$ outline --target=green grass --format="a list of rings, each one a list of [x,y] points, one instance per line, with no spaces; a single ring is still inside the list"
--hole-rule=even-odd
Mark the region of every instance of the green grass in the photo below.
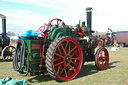
[[[76,78],[70,81],[66,82],[57,82],[51,78],[50,79],[49,75],[40,75],[34,76],[28,77],[30,76],[25,77],[21,77],[17,72],[13,70],[12,66],[12,62],[10,62],[0,61],[0,78],[12,77],[12,78],[21,80],[22,79],[26,79],[28,84],[31,85],[62,85],[128,85],[128,47],[122,48],[118,48],[118,51],[110,51],[112,47],[107,47],[108,51],[109,51],[110,59],[108,69],[103,71],[98,71],[95,66],[95,62],[85,62],[85,63],[80,72]]]

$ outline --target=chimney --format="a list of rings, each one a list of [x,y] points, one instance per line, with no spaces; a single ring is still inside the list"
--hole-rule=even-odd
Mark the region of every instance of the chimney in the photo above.
[[[93,11],[92,7],[90,7],[86,8],[87,13],[86,11],[87,15],[87,27],[88,27],[90,31],[90,35],[92,35],[92,30],[91,26],[92,22],[92,9]]]
[[[0,14],[0,18],[2,18],[2,34],[6,34],[6,16],[2,14]]]

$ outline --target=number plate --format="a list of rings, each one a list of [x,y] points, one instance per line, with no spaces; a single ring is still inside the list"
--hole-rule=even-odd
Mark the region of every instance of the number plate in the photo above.
[[[32,44],[32,49],[40,49],[40,45],[38,44]]]

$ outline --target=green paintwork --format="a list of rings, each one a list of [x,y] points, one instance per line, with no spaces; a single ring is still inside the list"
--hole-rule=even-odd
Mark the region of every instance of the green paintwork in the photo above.
[[[42,40],[25,40],[26,44],[28,48],[29,54],[29,58],[30,66],[29,71],[32,72],[37,72],[42,71],[45,69],[43,68],[42,67],[40,71],[40,68],[39,67],[41,59],[40,54],[40,49],[32,49],[32,45],[34,44],[39,45],[44,41]],[[36,56],[32,55],[35,53],[38,53],[40,55]],[[44,60],[43,58],[43,62],[44,64]],[[42,49],[42,46],[41,47]]]
[[[86,27],[84,27],[85,32],[88,33],[89,33],[89,29]]]
[[[80,24],[77,24],[77,28],[80,28]]]
[[[38,39],[34,40],[33,38],[33,40],[29,39],[24,39],[28,48],[29,54],[30,54],[29,56],[30,66],[29,70],[30,68],[30,72],[37,72],[45,70],[46,69],[42,68],[40,70],[39,64],[40,66],[41,58],[40,56],[39,56],[42,52],[43,45],[44,43],[45,45],[44,54],[43,65],[45,65],[45,58],[47,51],[47,50],[49,47],[49,46],[51,43],[52,42],[56,39],[63,36],[69,36],[75,38],[76,38],[76,39],[79,43],[81,46],[83,50],[87,50],[86,52],[93,54],[94,54],[94,50],[96,46],[94,41],[96,41],[95,39],[91,39],[92,36],[88,35],[91,33],[89,33],[89,29],[87,27],[83,27],[84,29],[85,34],[81,37],[85,37],[89,39],[89,41],[85,40],[77,40],[76,36],[75,31],[71,31],[73,30],[67,26],[65,27],[59,27],[53,26],[51,30],[47,30],[43,33],[45,34],[49,34],[50,36],[51,37],[47,38],[45,44],[44,42],[44,40],[42,39]],[[36,44],[40,45],[41,49],[41,53],[40,53],[40,49],[32,49],[32,45],[35,44]],[[35,53],[38,53],[39,55],[37,56],[32,55]],[[77,27],[79,28],[80,26],[78,23]]]
[[[71,29],[67,26],[65,27],[53,27],[53,28],[51,32],[51,37],[50,38],[52,42],[53,40],[58,38],[62,36],[70,36],[70,33]]]

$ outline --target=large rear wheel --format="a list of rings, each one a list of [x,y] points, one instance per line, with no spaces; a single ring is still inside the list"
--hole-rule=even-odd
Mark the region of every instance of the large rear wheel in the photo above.
[[[50,76],[58,81],[67,81],[71,80],[76,77],[79,72],[81,69],[81,68],[83,61],[83,54],[80,46],[76,40],[72,38],[68,37],[62,37],[58,38],[54,41],[52,42],[47,51],[46,58],[46,64],[47,70]]]

